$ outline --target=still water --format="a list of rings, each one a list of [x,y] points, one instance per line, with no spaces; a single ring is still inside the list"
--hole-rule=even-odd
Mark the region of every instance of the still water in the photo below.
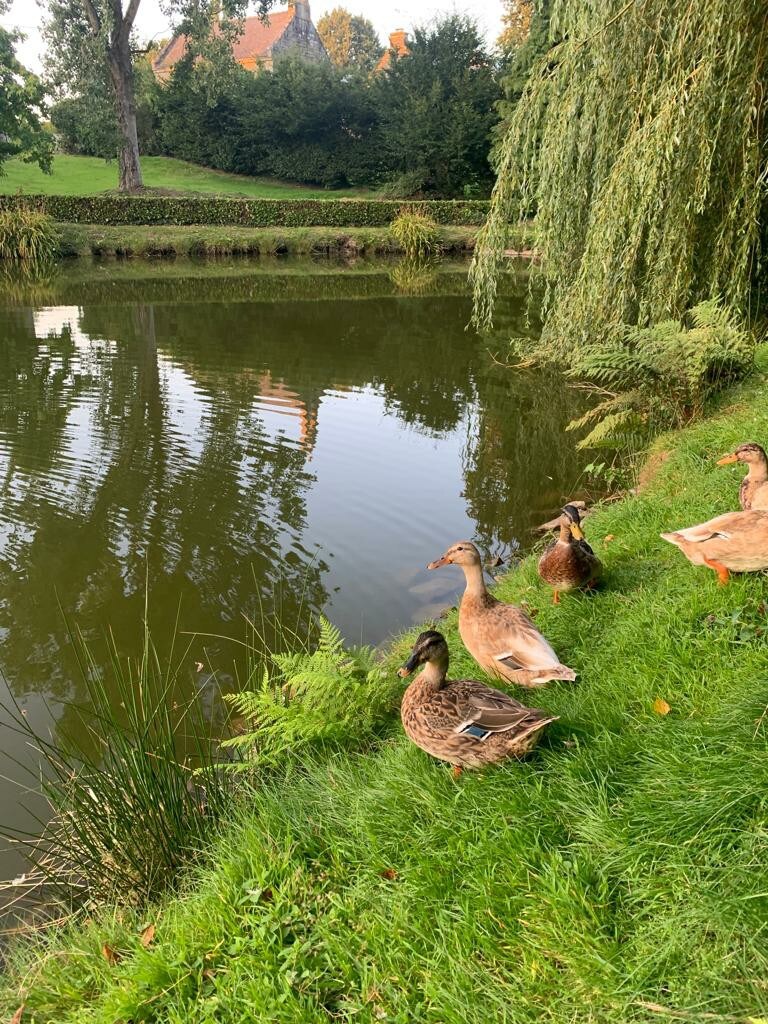
[[[301,606],[327,614],[351,641],[378,644],[393,632],[436,614],[455,600],[461,582],[457,573],[428,573],[424,566],[458,538],[475,538],[487,552],[512,551],[531,542],[531,530],[579,488],[585,460],[564,428],[582,400],[555,375],[502,368],[488,354],[503,349],[502,336],[528,333],[524,281],[508,289],[501,302],[498,338],[482,338],[465,329],[471,313],[464,266],[448,266],[423,281],[404,282],[387,266],[364,264],[353,269],[274,262],[229,264],[77,265],[48,282],[0,284],[0,698],[12,694],[35,720],[46,721],[46,702],[53,710],[53,724],[83,695],[64,617],[97,644],[110,628],[125,654],[138,651],[146,590],[152,629],[158,640],[180,630],[243,640],[248,617],[273,611],[292,625]],[[25,796],[11,781],[31,754],[0,716],[0,820],[13,826],[25,823]],[[190,686],[198,660],[225,685],[236,685],[240,647],[202,635],[190,652]],[[16,869],[16,855],[0,854],[0,877]]]

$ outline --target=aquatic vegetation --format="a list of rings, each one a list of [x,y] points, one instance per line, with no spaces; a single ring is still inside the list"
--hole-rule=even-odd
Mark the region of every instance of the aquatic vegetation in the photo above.
[[[6,886],[6,905],[21,897],[65,909],[106,904],[140,905],[164,892],[209,843],[223,813],[231,806],[232,782],[214,768],[218,757],[210,723],[205,717],[196,694],[185,700],[179,694],[190,690],[181,683],[181,666],[190,659],[172,651],[163,664],[145,628],[143,655],[137,663],[123,660],[109,638],[110,665],[104,670],[80,635],[73,635],[87,698],[84,706],[70,707],[71,722],[49,739],[38,733],[18,705],[12,713],[16,729],[25,734],[39,754],[41,765],[39,783],[53,815],[40,836],[9,836],[24,847],[31,865],[22,885]]]
[[[58,251],[58,232],[52,219],[44,213],[21,204],[14,207],[0,208],[0,259],[21,260],[44,265],[54,259]]]
[[[404,251],[407,258],[414,260],[419,259],[425,259],[436,254],[439,249],[439,228],[435,221],[426,213],[414,207],[403,207],[390,226],[391,234]]]

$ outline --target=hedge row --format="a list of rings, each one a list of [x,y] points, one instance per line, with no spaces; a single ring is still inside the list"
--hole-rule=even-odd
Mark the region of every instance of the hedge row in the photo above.
[[[212,197],[120,196],[105,195],[87,197],[14,195],[0,197],[0,209],[18,205],[34,206],[60,222],[107,225],[173,225],[182,226],[205,225],[254,227],[379,227],[388,225],[404,206],[421,209],[440,225],[475,226],[483,223],[488,211],[488,202],[472,200],[408,202],[385,200],[244,199]]]

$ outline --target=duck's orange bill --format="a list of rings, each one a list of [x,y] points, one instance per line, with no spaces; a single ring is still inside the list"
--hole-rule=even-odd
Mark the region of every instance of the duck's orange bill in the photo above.
[[[738,461],[738,456],[734,453],[732,453],[723,457],[717,461],[717,466],[722,466],[734,463]]]
[[[427,570],[433,570],[443,566],[450,563],[448,559],[444,556],[431,562],[427,565]]]

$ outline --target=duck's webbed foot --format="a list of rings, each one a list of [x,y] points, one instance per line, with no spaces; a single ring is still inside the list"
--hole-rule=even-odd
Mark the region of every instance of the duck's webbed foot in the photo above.
[[[706,565],[711,568],[717,573],[719,586],[724,586],[728,584],[730,577],[730,572],[728,568],[721,563],[713,559],[705,558],[704,559]]]

